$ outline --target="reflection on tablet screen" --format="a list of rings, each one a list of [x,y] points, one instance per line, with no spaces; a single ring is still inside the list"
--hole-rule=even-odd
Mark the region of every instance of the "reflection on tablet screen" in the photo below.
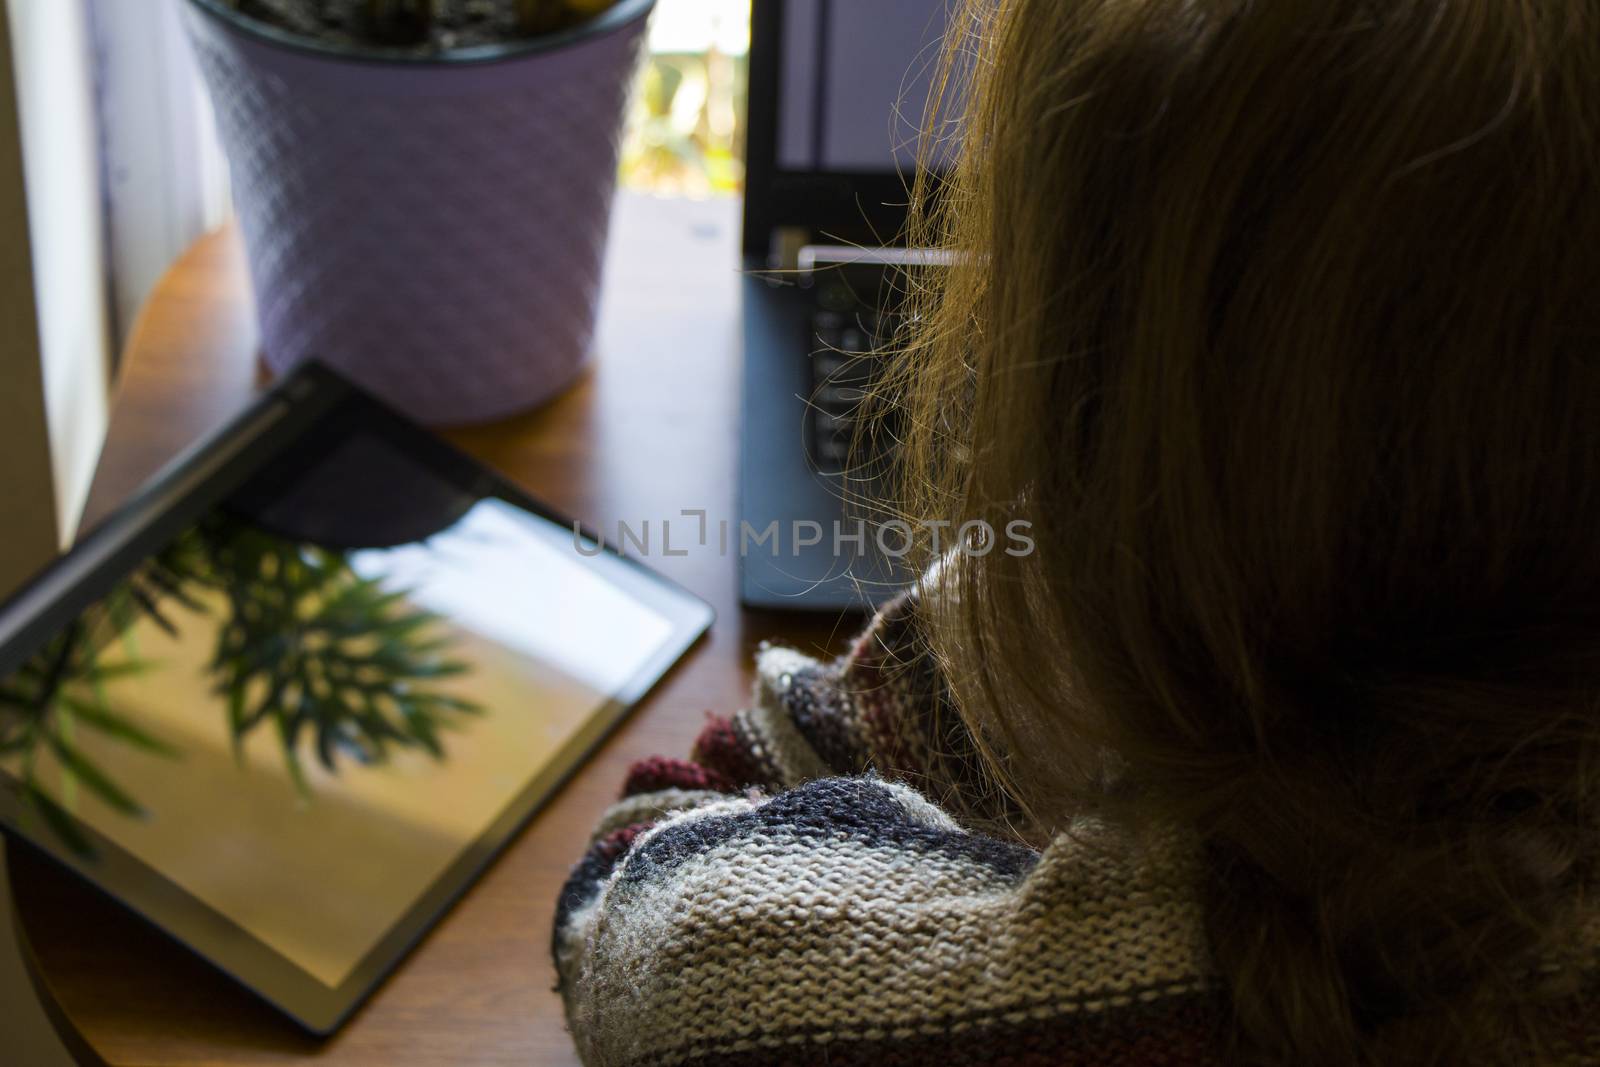
[[[103,835],[330,987],[335,987],[591,718],[654,658],[673,634],[671,622],[609,581],[574,550],[572,532],[493,497],[447,501],[445,524],[398,545],[350,535],[362,524],[324,522],[332,512],[359,519],[381,513],[395,481],[368,479],[339,494],[314,478],[296,480],[292,494],[251,487],[210,512],[126,579],[0,686],[0,768],[25,790],[46,829],[74,849],[74,819]],[[387,462],[370,441],[325,463],[330,470],[365,448],[362,463]]]

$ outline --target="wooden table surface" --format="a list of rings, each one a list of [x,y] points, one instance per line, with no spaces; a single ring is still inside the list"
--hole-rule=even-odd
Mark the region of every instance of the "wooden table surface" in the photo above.
[[[748,695],[752,649],[763,638],[779,637],[803,648],[837,650],[857,620],[744,611],[737,603],[736,560],[718,556],[714,546],[650,563],[710,602],[719,614],[711,633],[530,825],[344,1030],[325,1043],[314,1040],[174,944],[48,863],[19,849],[8,850],[19,928],[38,991],[68,1045],[84,1062],[122,1066],[278,1064],[308,1060],[339,1065],[565,1065],[577,1062],[564,1026],[547,950],[556,893],[601,809],[614,798],[629,762],[652,753],[686,753],[707,709],[732,710]],[[605,529],[698,508],[736,523],[739,350],[737,336],[737,201],[668,201],[624,194],[613,227],[596,360],[578,386],[540,410],[493,425],[450,431],[445,436],[568,514]],[[244,405],[256,384],[257,346],[241,249],[232,230],[200,240],[159,285],[135,327],[121,366],[111,425],[84,522],[94,522],[179,449]]]

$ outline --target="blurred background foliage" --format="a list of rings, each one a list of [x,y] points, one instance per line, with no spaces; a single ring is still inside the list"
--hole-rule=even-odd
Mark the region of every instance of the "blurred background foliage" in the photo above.
[[[635,88],[623,142],[621,179],[624,187],[672,196],[704,197],[741,194],[743,187],[743,149],[750,0],[658,0],[650,31],[648,57]]]

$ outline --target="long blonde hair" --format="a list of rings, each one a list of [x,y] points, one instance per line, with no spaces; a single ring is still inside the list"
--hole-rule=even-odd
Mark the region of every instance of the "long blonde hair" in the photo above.
[[[1032,554],[955,555],[942,571],[929,635],[992,767],[1045,827],[1091,808],[1122,820],[1178,820],[1205,844],[1210,940],[1236,1018],[1234,1062],[1286,1064],[1529,1062],[1549,1003],[1574,990],[1570,972],[1542,966],[1583,921],[1600,842],[1600,4],[1597,0],[973,0],[962,10],[943,71],[947,100],[964,94],[954,169],[919,179],[912,240],[951,249],[951,264],[910,278],[913,324],[876,399],[895,438],[900,502],[912,525],[1031,522]]]

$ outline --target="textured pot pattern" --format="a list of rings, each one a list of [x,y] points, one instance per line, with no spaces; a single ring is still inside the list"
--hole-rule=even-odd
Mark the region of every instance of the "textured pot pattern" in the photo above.
[[[320,359],[414,417],[436,424],[482,421],[525,409],[554,395],[579,373],[592,342],[623,110],[651,4],[622,0],[633,15],[551,47],[483,63],[379,61],[307,51],[268,40],[192,3],[186,18],[216,111],[253,279],[265,361],[279,375],[310,357]]]

